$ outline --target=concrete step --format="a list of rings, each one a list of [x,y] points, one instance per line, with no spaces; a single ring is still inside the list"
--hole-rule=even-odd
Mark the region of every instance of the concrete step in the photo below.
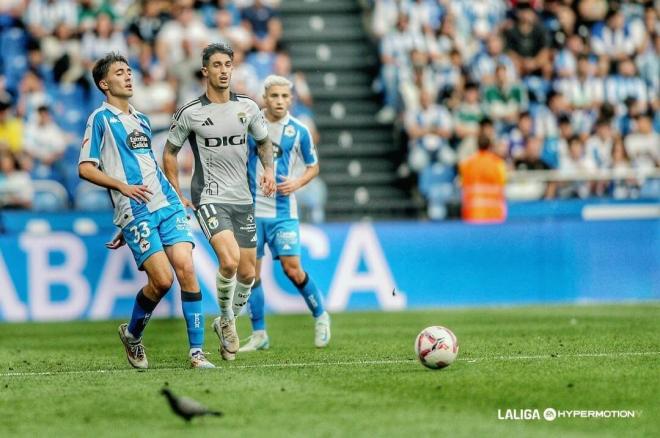
[[[339,43],[334,43],[300,42],[289,47],[289,52],[292,57],[313,58],[323,62],[337,58],[364,57],[376,54],[374,48],[365,43],[355,43],[351,44]]]
[[[312,13],[346,13],[357,14],[361,12],[358,2],[355,0],[283,0],[278,9],[278,11],[283,15],[288,15],[301,14],[306,15]]]
[[[322,130],[321,135],[321,140],[323,144],[332,144],[344,147],[352,147],[353,145],[367,143],[384,143],[391,144],[393,141],[393,134],[390,126],[385,126],[379,125],[377,127],[365,130],[359,128],[361,127],[354,128],[342,126],[336,127],[327,127]]]
[[[326,100],[319,101],[314,95],[315,101],[314,110],[316,114],[320,116],[325,115],[331,115],[345,113],[347,118],[355,115],[374,114],[379,111],[381,107],[380,104],[370,100],[362,100],[346,101],[338,100],[334,101]]]
[[[293,58],[293,64],[294,70],[301,70],[304,72],[308,72],[312,71],[316,72],[339,71],[368,71],[375,70],[379,65],[378,57],[374,54],[362,58],[346,57],[335,57],[326,61],[322,61],[314,59]]]
[[[321,174],[323,180],[327,183],[329,187],[356,187],[360,185],[368,186],[373,185],[393,185],[398,181],[398,177],[392,172],[387,171],[363,173],[358,176],[348,178],[346,174],[324,172],[322,167]]]
[[[310,72],[305,75],[307,81],[314,92],[326,90],[333,90],[338,88],[354,86],[366,87],[370,88],[373,81],[373,77],[370,73],[351,71],[349,72],[327,72],[323,73],[317,72]]]
[[[403,153],[391,142],[385,142],[381,143],[365,143],[353,145],[349,147],[344,147],[334,144],[322,144],[317,147],[319,153],[322,160],[326,158],[359,157],[370,157],[397,156]]]

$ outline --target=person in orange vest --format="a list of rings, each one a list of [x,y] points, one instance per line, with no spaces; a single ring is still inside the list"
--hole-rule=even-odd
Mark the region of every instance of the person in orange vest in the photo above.
[[[474,223],[496,223],[503,222],[506,218],[507,213],[505,196],[506,168],[504,160],[490,150],[491,146],[491,140],[489,136],[481,134],[478,140],[478,151],[460,163],[459,168],[462,187],[462,216],[464,221]]]

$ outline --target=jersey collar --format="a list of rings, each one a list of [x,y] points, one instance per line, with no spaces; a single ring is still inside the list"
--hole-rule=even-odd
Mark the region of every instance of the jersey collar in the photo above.
[[[284,126],[288,125],[290,121],[290,113],[287,111],[286,115],[274,123],[276,123],[280,124]],[[268,120],[265,115],[265,109],[263,109],[262,112],[267,122]]]
[[[112,112],[115,116],[119,116],[123,113],[120,109],[110,104],[106,101],[103,102],[103,107],[108,110]],[[134,115],[136,112],[135,108],[131,105],[129,103],[129,114]]]

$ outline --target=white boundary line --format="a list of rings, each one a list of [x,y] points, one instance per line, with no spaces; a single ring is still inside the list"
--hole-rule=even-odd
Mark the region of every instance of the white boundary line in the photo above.
[[[322,362],[281,363],[246,365],[233,365],[217,367],[223,371],[229,371],[239,369],[282,368],[299,368],[333,366],[388,365],[418,363],[415,359],[397,359],[393,360],[378,360]],[[460,358],[456,360],[468,363],[495,361],[507,361],[553,359],[574,358],[626,357],[633,356],[645,356],[660,355],[660,351],[652,351],[648,352],[622,352],[600,353],[556,354],[533,355],[525,356],[498,356],[475,358]],[[101,370],[76,370],[41,372],[18,372],[0,373],[0,378],[5,377],[55,376],[62,375],[129,373],[136,373],[139,371],[128,369]],[[150,373],[162,371],[186,371],[185,368],[168,367],[151,369],[143,372]]]

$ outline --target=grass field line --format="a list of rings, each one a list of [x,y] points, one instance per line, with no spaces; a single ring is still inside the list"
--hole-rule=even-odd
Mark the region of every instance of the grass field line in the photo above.
[[[277,368],[295,368],[337,366],[364,366],[391,365],[411,363],[416,363],[416,359],[387,359],[385,360],[366,360],[323,362],[302,362],[243,365],[235,365],[218,368],[223,370],[242,369]],[[458,358],[457,361],[472,363],[496,361],[538,360],[543,359],[568,358],[587,358],[610,357],[645,356],[660,355],[660,351],[651,351],[647,352],[626,352],[592,353],[559,354],[553,355],[546,354],[542,355],[512,356],[495,356],[476,358]],[[65,375],[118,373],[137,372],[133,369],[127,368],[125,369],[71,370],[34,372],[12,372],[0,373],[0,377],[19,377]],[[177,367],[152,368],[147,372],[172,371],[180,371],[184,368]]]

